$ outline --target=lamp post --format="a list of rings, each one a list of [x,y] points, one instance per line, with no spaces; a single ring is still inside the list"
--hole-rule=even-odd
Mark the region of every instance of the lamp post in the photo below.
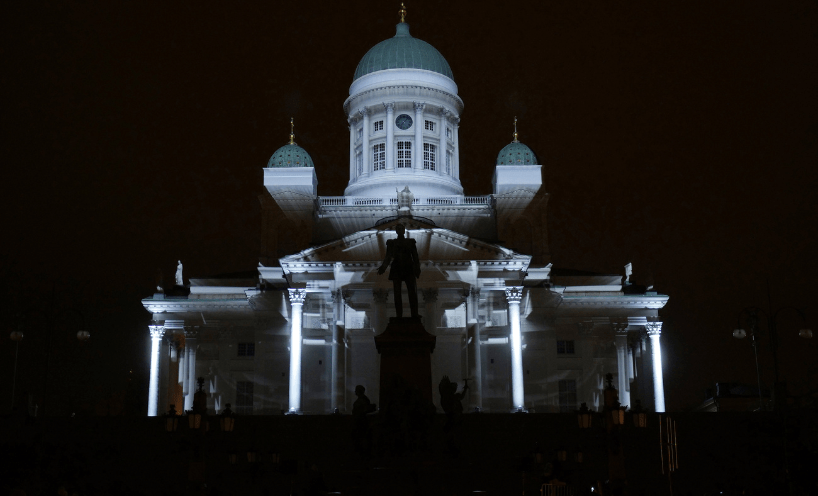
[[[39,315],[45,320],[47,332],[46,361],[44,373],[42,398],[40,406],[40,411],[43,416],[45,415],[45,407],[48,389],[50,359],[54,330],[57,325],[58,320],[69,314],[73,314],[80,324],[76,337],[80,343],[84,343],[90,339],[90,333],[85,328],[85,319],[82,313],[78,310],[74,308],[68,308],[58,311],[54,310],[54,295],[55,291],[52,287],[51,302],[47,311],[30,310],[22,314],[19,319],[21,329],[30,315]],[[22,332],[12,333],[12,339],[17,341],[19,347],[19,342],[22,338]],[[15,339],[14,334],[19,334],[19,339]],[[15,379],[16,377],[16,357],[15,359]]]
[[[759,393],[759,407],[763,411],[762,386],[756,338],[760,331],[759,317],[763,316],[765,321],[770,340],[770,346],[773,356],[774,373],[773,394],[773,409],[777,410],[781,407],[780,398],[785,393],[785,389],[779,380],[779,370],[777,353],[778,347],[777,320],[783,310],[793,310],[799,315],[805,326],[799,330],[798,336],[807,339],[812,338],[812,330],[806,327],[806,319],[802,311],[797,308],[789,306],[781,307],[774,311],[766,312],[761,308],[754,306],[743,309],[738,316],[736,328],[733,332],[733,336],[738,339],[742,339],[747,336],[747,331],[742,327],[741,322],[743,316],[748,327],[755,358]]]

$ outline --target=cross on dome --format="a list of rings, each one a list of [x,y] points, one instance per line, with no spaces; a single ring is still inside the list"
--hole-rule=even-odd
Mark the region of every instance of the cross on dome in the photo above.
[[[401,9],[399,10],[400,20],[401,23],[405,23],[405,19],[407,12],[406,8],[403,2],[401,4]]]

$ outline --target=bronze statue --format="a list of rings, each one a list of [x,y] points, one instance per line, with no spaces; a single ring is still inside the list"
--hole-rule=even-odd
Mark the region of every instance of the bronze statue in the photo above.
[[[387,241],[387,250],[385,258],[378,270],[378,274],[383,274],[387,267],[391,266],[389,277],[393,282],[396,317],[401,318],[403,313],[401,289],[401,282],[405,282],[409,296],[410,309],[412,318],[418,317],[418,306],[416,284],[416,279],[420,274],[420,265],[415,240],[406,238],[404,225],[398,224],[395,228],[398,237]]]

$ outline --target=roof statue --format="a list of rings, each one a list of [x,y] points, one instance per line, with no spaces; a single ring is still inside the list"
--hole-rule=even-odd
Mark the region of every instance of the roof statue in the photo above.
[[[178,286],[184,286],[183,275],[183,265],[181,261],[179,259],[178,263],[177,268],[175,275],[175,284]]]

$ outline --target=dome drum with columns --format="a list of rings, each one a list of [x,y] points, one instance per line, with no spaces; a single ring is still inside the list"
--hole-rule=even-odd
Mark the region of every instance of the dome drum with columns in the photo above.
[[[448,62],[430,45],[411,36],[403,9],[395,36],[375,45],[361,60],[343,107],[349,124],[349,157],[338,157],[339,164],[349,160],[349,181],[343,197],[319,196],[315,165],[306,150],[296,145],[292,120],[289,142],[275,151],[264,169],[265,194],[259,196],[262,211],[261,250],[258,266],[246,273],[190,279],[190,295],[181,297],[157,293],[141,302],[152,315],[149,415],[161,414],[172,403],[190,410],[198,377],[204,377],[209,391],[208,408],[219,411],[229,402],[240,414],[351,413],[356,385],[363,385],[370,400],[379,405],[379,357],[374,340],[395,313],[392,282],[376,273],[399,223],[416,243],[422,272],[417,282],[423,327],[437,339],[430,363],[434,387],[443,375],[459,383],[469,377],[470,389],[463,403],[466,410],[559,412],[576,410],[583,401],[595,409],[602,405],[605,373],[614,373],[622,405],[636,400],[664,412],[660,311],[669,298],[630,281],[630,263],[622,275],[593,273],[552,266],[548,245],[547,210],[549,195],[543,186],[541,161],[531,148],[520,142],[515,117],[513,140],[496,155],[491,194],[465,195],[459,177],[476,164],[460,164],[458,127],[464,109]]]

